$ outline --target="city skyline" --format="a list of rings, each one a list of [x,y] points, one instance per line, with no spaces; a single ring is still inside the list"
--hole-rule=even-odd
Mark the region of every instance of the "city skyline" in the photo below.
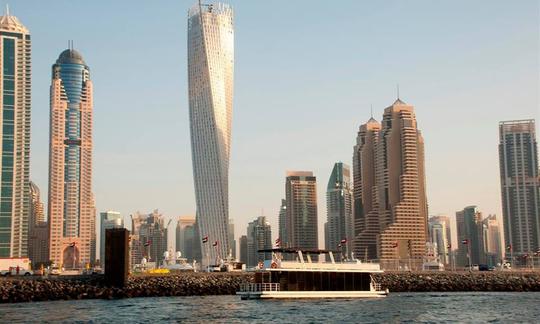
[[[309,125],[317,121],[318,127],[293,125],[281,117],[284,110],[274,107],[275,114],[269,114],[269,103],[277,103],[249,84],[258,79],[257,74],[248,73],[246,69],[253,66],[255,58],[250,56],[246,43],[251,42],[260,49],[262,45],[246,31],[250,26],[249,10],[254,10],[254,5],[231,0],[232,7],[241,11],[237,16],[243,28],[242,37],[238,39],[239,53],[244,58],[244,68],[239,67],[237,90],[242,88],[237,104],[241,112],[234,122],[233,147],[239,147],[234,150],[231,165],[231,194],[231,217],[235,222],[237,232],[263,207],[273,227],[277,228],[277,216],[281,195],[283,174],[286,169],[310,169],[319,177],[326,178],[330,173],[333,161],[340,160],[350,164],[350,149],[357,127],[369,117],[370,101],[379,110],[395,95],[394,84],[399,81],[402,89],[401,94],[405,101],[415,102],[419,122],[426,138],[426,161],[428,200],[430,205],[429,215],[441,213],[451,215],[462,206],[476,204],[487,214],[494,213],[501,216],[500,188],[498,176],[497,149],[497,123],[501,120],[537,117],[538,98],[536,93],[525,89],[537,89],[538,80],[533,79],[539,63],[530,57],[537,42],[530,39],[537,35],[537,31],[521,38],[523,46],[517,45],[519,40],[510,39],[519,28],[531,27],[536,20],[511,21],[513,29],[502,34],[488,31],[480,26],[494,12],[506,15],[522,15],[533,18],[524,12],[538,12],[522,5],[503,13],[500,2],[486,9],[485,13],[479,14],[475,4],[471,9],[479,18],[475,24],[465,18],[466,27],[476,26],[474,37],[487,36],[481,40],[491,49],[500,45],[504,49],[514,46],[515,51],[523,51],[512,57],[524,60],[517,63],[517,78],[523,81],[519,91],[491,91],[492,97],[481,91],[471,97],[458,86],[460,79],[457,73],[469,73],[463,69],[450,75],[448,79],[457,78],[454,82],[436,82],[437,89],[425,82],[408,78],[404,65],[419,64],[410,55],[415,52],[406,51],[403,57],[389,55],[385,60],[396,59],[392,65],[394,76],[384,77],[373,70],[368,70],[374,78],[369,77],[353,80],[354,88],[347,86],[332,93],[316,96],[320,103],[316,103],[307,96],[291,96],[291,91],[273,85],[269,88],[281,103],[283,97],[291,99],[284,107],[304,107],[288,112],[291,119],[301,114],[310,114]],[[81,47],[93,68],[93,78],[98,74],[103,81],[111,77],[111,81],[102,84],[98,107],[101,119],[96,119],[96,147],[95,168],[103,172],[96,172],[96,183],[95,187],[98,210],[116,209],[127,215],[136,210],[144,210],[158,207],[169,217],[196,212],[191,182],[188,131],[186,127],[187,109],[186,91],[172,100],[164,99],[167,107],[154,121],[158,124],[162,121],[165,126],[151,132],[137,131],[140,135],[136,135],[132,141],[124,136],[134,134],[131,130],[126,135],[107,132],[106,128],[113,128],[125,110],[109,108],[119,104],[118,99],[107,102],[111,95],[106,88],[118,75],[119,69],[112,69],[92,48],[95,37],[78,37],[75,42],[77,48]],[[46,106],[48,99],[43,100],[43,91],[48,92],[48,85],[38,82],[33,82],[32,163],[31,177],[40,187],[45,188],[47,183],[44,173],[48,163],[43,164],[43,150],[41,137],[46,137],[47,131],[43,131],[43,112],[37,108]],[[493,82],[503,90],[509,85],[502,79],[507,73],[487,69],[497,66],[508,53],[495,54],[471,41],[476,38],[464,35],[464,42],[480,53],[473,51],[461,54],[460,59],[474,60],[479,77],[471,76],[474,82],[484,82],[493,87]],[[43,71],[42,61],[51,61],[51,56],[41,57],[44,51],[57,52],[63,48],[66,39],[72,39],[74,31],[64,32],[52,33],[58,46],[44,45],[44,33],[40,32],[40,37],[33,36],[33,51],[39,50],[40,55],[33,55],[33,78],[40,80],[43,76],[36,76],[36,69]],[[190,3],[174,11],[174,23],[179,27],[175,35],[179,35],[162,49],[172,48],[175,56],[173,65],[184,71],[186,50],[182,35],[185,30],[185,14]],[[37,8],[36,12],[60,9],[54,4],[48,7],[29,1],[29,5],[16,3],[11,12],[34,32],[46,29],[35,23],[41,19],[31,12],[30,8]],[[336,77],[341,76],[348,82],[352,76],[348,73],[365,66],[360,61],[374,58],[354,57],[353,66],[345,72],[342,65],[324,64],[322,68],[325,80],[342,82]],[[180,142],[165,142],[165,146],[172,151],[171,147],[178,148],[180,153],[171,153],[154,149],[148,140],[172,138],[166,126],[185,130],[182,134]],[[327,139],[316,138],[313,144],[302,147],[290,142],[286,142],[290,148],[280,148],[285,139],[292,136],[299,139],[303,145],[322,128],[336,128],[337,124],[340,130]],[[135,107],[128,124],[119,124],[120,128],[139,128],[145,118],[140,105],[131,103],[122,105]],[[336,110],[336,104],[328,105],[331,101],[343,95],[345,90],[354,94],[345,95],[346,99],[338,102],[344,107],[340,112],[344,119],[329,118],[324,112],[326,106]],[[310,48],[316,49],[317,45],[309,39],[301,48],[285,42],[287,49],[298,55],[312,52]],[[323,229],[325,211],[324,196],[325,187],[319,184],[317,191],[319,202],[319,227]],[[156,163],[139,158],[146,150],[151,154],[160,154],[164,164],[161,171],[150,168]],[[315,81],[299,87],[300,93],[307,94],[317,91],[321,84],[323,74],[315,74]],[[442,37],[441,41],[434,41],[434,46],[450,46],[463,27],[457,26],[455,32]],[[456,116],[449,116],[448,126],[441,127],[435,123],[435,117],[445,113],[445,108],[452,109]],[[401,4],[384,5],[377,12],[379,16],[391,16],[403,6]],[[459,123],[463,138],[469,138],[468,143],[454,143],[452,123]],[[365,54],[373,56],[374,51],[383,51],[388,44],[384,35],[381,41],[373,43],[365,42],[373,49]],[[315,63],[314,59],[296,59],[292,61],[300,67],[290,73],[297,73]],[[245,201],[245,188],[254,188],[253,179],[257,179],[257,188],[264,190],[254,195],[248,195],[250,201]],[[124,145],[119,151],[113,151],[113,144],[106,143],[113,133]],[[466,188],[462,188],[462,181],[456,179],[457,169],[465,178],[474,179]],[[287,65],[281,67],[273,65],[276,60],[268,60],[266,66],[257,71],[264,72],[269,68],[287,69]],[[113,59],[108,63],[123,66],[117,59],[120,49],[112,48]],[[398,43],[408,41],[411,30],[394,32],[407,37],[397,38]],[[321,18],[321,12],[315,10],[308,19],[312,28],[317,17]],[[489,53],[494,56],[483,62],[475,61],[481,53]],[[464,162],[456,157],[460,155],[474,154],[475,158]],[[83,5],[90,12],[101,10],[100,5]],[[186,82],[186,73],[174,73],[179,82]],[[134,12],[134,18],[140,17],[145,8],[145,4]],[[328,154],[314,153],[316,147],[324,146]],[[257,146],[270,147],[278,152],[262,152]],[[420,71],[419,76],[433,77],[433,72]],[[494,108],[511,106],[513,108],[503,112]],[[119,10],[119,4],[108,6],[110,11]],[[273,14],[269,12],[262,23],[268,23]],[[168,71],[164,67],[163,71],[151,70],[157,76]],[[345,43],[331,43],[340,46],[341,50],[348,48]],[[446,56],[442,54],[435,60],[441,64]],[[152,9],[162,11],[165,17],[170,17],[160,6]],[[448,28],[448,20],[442,19],[442,28]],[[177,118],[181,124],[173,124],[167,120]],[[381,60],[375,60],[375,65],[382,69]],[[336,69],[338,74],[329,74],[329,68]],[[293,25],[293,31],[302,30],[301,26]],[[449,196],[456,199],[449,203],[444,201]],[[250,120],[262,130],[258,130],[249,124]],[[322,10],[335,10],[321,4]],[[177,84],[173,87],[180,89],[188,87]],[[297,8],[303,5],[294,3],[289,6]],[[122,202],[123,196],[134,198]],[[244,93],[259,94],[261,101],[255,96]],[[105,13],[105,26],[110,13]],[[276,73],[270,75],[270,80],[275,80]],[[333,20],[336,25],[343,27],[339,21]],[[501,36],[495,43],[494,34]],[[292,158],[294,150],[300,153]],[[375,9],[366,5],[371,13]],[[439,88],[447,88],[446,92],[441,92]],[[376,120],[380,120],[381,115],[375,115]],[[282,156],[290,157],[280,162]],[[484,116],[489,109],[491,116]],[[422,24],[411,27],[415,30]],[[527,67],[528,73],[520,70]],[[506,97],[506,92],[515,94]],[[319,230],[319,245],[322,236]],[[413,4],[407,11],[415,9]],[[269,81],[261,80],[265,86]],[[150,183],[159,183],[156,187]],[[354,7],[363,5],[350,4]],[[114,37],[117,42],[119,34]],[[163,92],[168,89],[165,84]],[[175,8],[180,5],[169,5]],[[253,102],[260,104],[254,107]],[[287,17],[288,13],[280,13]],[[95,32],[100,33],[101,27]],[[128,36],[126,42],[131,42]],[[284,83],[290,86],[290,81]]]

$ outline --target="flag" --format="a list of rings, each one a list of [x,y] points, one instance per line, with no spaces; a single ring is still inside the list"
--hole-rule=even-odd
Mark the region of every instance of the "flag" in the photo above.
[[[69,244],[69,247],[75,247],[76,243],[77,242],[73,242]]]
[[[347,243],[347,239],[342,239],[340,243],[342,244],[346,244]]]
[[[398,246],[398,241],[396,241],[392,244],[392,248],[397,248]]]
[[[338,247],[341,248],[342,246],[341,242],[340,244],[339,242]]]
[[[505,248],[509,251],[512,251],[512,245],[510,244]]]
[[[463,239],[461,242],[461,243],[466,245],[469,244],[469,240],[467,239]]]
[[[206,237],[203,237],[202,242],[203,243],[207,243],[208,241],[208,236],[204,236]]]
[[[275,245],[276,247],[280,247],[281,241],[279,237],[275,240]]]
[[[447,248],[450,249],[451,249],[452,245],[451,247],[451,243],[448,243]]]
[[[144,246],[148,246],[151,245],[151,240],[150,242],[149,240],[145,242],[144,245]]]
[[[214,245],[214,247],[218,245],[218,241],[215,241],[212,245],[213,247]]]

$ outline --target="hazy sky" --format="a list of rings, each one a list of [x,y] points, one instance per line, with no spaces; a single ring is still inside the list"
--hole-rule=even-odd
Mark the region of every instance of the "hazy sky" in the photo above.
[[[235,11],[235,88],[230,179],[230,214],[236,225],[236,238],[245,232],[246,224],[264,211],[277,237],[277,215],[284,188],[286,170],[313,170],[318,179],[319,237],[323,243],[323,224],[326,220],[325,189],[334,161],[350,163],[358,126],[369,118],[372,103],[375,118],[380,120],[384,109],[396,99],[396,82],[400,85],[402,100],[415,106],[418,123],[426,142],[427,189],[430,214],[452,214],[468,205],[478,205],[483,212],[501,214],[498,154],[498,121],[539,117],[539,1],[340,1],[338,6],[334,1],[230,1]],[[118,210],[126,216],[138,210],[146,213],[157,207],[168,217],[195,214],[195,203],[192,174],[187,91],[187,11],[194,1],[74,1],[10,0],[11,13],[18,17],[32,32],[32,135],[31,178],[42,189],[42,197],[46,202],[48,157],[49,90],[52,65],[71,38],[90,67],[94,88],[94,188],[97,210]]]

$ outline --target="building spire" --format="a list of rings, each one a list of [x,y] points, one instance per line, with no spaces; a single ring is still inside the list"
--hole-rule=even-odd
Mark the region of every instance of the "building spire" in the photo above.
[[[371,103],[370,105],[371,115],[371,119],[373,119],[373,107]]]
[[[6,16],[10,16],[9,8],[9,4],[6,4],[5,14]]]
[[[397,92],[397,99],[400,100],[400,93],[399,84],[398,82],[396,86]]]

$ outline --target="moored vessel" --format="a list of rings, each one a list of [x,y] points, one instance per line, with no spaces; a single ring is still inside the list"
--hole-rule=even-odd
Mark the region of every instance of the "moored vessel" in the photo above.
[[[356,259],[340,262],[336,262],[332,251],[326,250],[315,250],[287,248],[266,249],[258,252],[272,252],[272,259],[260,263],[255,271],[255,279],[253,283],[247,283],[242,285],[237,293],[243,299],[299,298],[376,298],[385,297],[389,293],[388,289],[383,290],[380,284],[375,281],[372,274],[383,272],[378,263],[363,263]],[[331,262],[313,262],[312,256],[324,254],[329,256]],[[289,256],[284,259],[283,255]]]

